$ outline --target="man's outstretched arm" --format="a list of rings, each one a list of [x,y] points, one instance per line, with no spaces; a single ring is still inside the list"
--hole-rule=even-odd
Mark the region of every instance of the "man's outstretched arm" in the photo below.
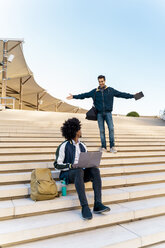
[[[113,88],[114,92],[114,95],[115,97],[129,99],[134,98],[135,95],[133,94],[131,94],[123,92],[118,91],[114,89]]]
[[[67,98],[68,100],[75,99],[82,99],[89,98],[94,96],[95,89],[89,92],[76,95],[74,95],[70,94]]]

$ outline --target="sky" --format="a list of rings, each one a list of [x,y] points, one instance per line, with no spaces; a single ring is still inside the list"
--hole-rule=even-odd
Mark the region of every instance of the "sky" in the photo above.
[[[126,114],[131,111],[136,111],[141,115],[159,115],[159,111],[165,108],[165,0],[0,0],[1,25],[0,30],[0,38],[24,38],[23,51],[28,65],[33,72],[35,80],[39,85],[47,90],[50,94],[71,104],[88,109],[92,106],[92,99],[76,100],[65,100],[69,93],[76,94],[87,92],[98,86],[97,76],[101,74],[106,75],[106,84],[120,91],[134,94],[142,90],[145,97],[140,100],[115,98],[113,114]]]

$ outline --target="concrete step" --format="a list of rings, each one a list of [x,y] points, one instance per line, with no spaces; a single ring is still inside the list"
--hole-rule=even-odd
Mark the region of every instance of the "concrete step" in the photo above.
[[[42,142],[43,146],[45,146],[48,144],[53,144],[55,148],[58,148],[56,147],[62,143],[60,142],[54,142],[54,140],[49,138],[44,140],[41,138],[35,138],[35,140],[30,138],[24,138],[21,140],[20,140],[13,138],[12,140],[8,140],[0,141],[0,147],[4,148],[3,147],[3,143],[9,143],[10,148],[11,147],[14,146],[15,143],[17,143],[17,146],[20,146],[26,142],[26,146],[30,146],[32,142],[34,147],[35,146],[40,142]],[[119,141],[121,142],[115,142],[115,146],[118,147],[146,147],[149,149],[156,146],[156,147],[160,146],[164,147],[165,146],[165,142],[156,142],[158,141],[152,142],[123,142]],[[99,142],[85,142],[85,143],[89,150],[90,147],[96,148],[98,149],[101,145],[101,143]],[[107,147],[109,147],[109,143],[107,139]]]
[[[79,208],[80,204],[78,198],[77,193],[68,193],[67,196],[61,196],[52,200],[44,201],[39,201],[37,202],[33,201],[29,198],[17,199],[1,201],[0,204],[0,219],[16,218],[21,216],[38,215],[42,213],[46,213],[63,211],[67,209],[68,210]],[[143,188],[137,185],[135,190],[133,187],[126,187],[125,191],[121,188],[111,189],[102,189],[102,199],[105,204],[115,203],[119,204],[119,202],[125,203],[129,201],[130,203],[136,200],[136,202],[141,201],[140,198],[144,198],[144,197],[148,198],[148,202],[152,203],[153,202],[159,204],[165,201],[165,199],[163,196],[165,189],[158,183],[154,188],[150,185],[144,188],[144,192],[142,192]],[[94,198],[93,191],[87,191],[86,193],[88,200],[89,205],[93,207],[93,200]],[[154,195],[152,192],[153,189]],[[162,195],[161,197],[158,195]]]
[[[54,236],[67,235],[65,234],[76,233],[80,231],[86,231],[91,229],[95,229],[96,226],[100,228],[109,225],[120,224],[120,226],[133,233],[138,237],[136,238],[140,240],[141,247],[152,244],[163,240],[165,233],[165,216],[161,216],[144,220],[139,221],[135,221],[139,219],[152,217],[156,215],[165,214],[165,200],[154,199],[147,199],[139,201],[130,202],[118,204],[110,204],[111,211],[105,214],[99,215],[94,214],[93,219],[89,221],[85,221],[81,219],[80,210],[75,210],[55,213],[45,214],[41,216],[36,216],[17,219],[9,220],[5,220],[0,222],[0,246],[15,244],[37,240]],[[120,244],[119,235],[118,233],[118,241],[118,245]],[[135,222],[129,223],[122,223],[125,222],[129,222],[134,220]],[[109,236],[109,242],[112,240]],[[135,247],[140,247],[140,246],[132,246]],[[137,241],[134,235],[134,239]],[[123,246],[115,246],[117,247],[121,247]]]
[[[46,127],[52,128],[56,127],[61,126],[65,119],[66,118],[69,116],[65,117],[64,116],[65,113],[61,113],[63,116],[59,118],[58,116],[57,118],[57,112],[53,114],[55,114],[55,117],[53,121],[50,120],[50,116],[49,115],[47,120],[42,119],[38,120],[31,119],[31,117],[29,118],[33,121],[25,120],[17,119],[13,120],[11,119],[11,115],[8,116],[8,119],[4,120],[2,117],[2,111],[1,114],[1,123],[0,125],[4,126],[7,125],[8,127],[12,126],[14,127],[23,126],[31,128],[33,127],[34,128],[38,127],[43,128],[48,128]],[[114,124],[116,128],[124,129],[133,130],[131,131],[136,131],[137,130],[132,127],[137,126],[137,129],[140,130],[144,131],[149,126],[151,131],[152,130],[159,130],[163,129],[164,125],[164,122],[162,121],[161,120],[161,125],[159,125],[160,123],[156,123],[153,125],[148,125],[149,123],[150,122],[143,124],[140,120],[140,122],[135,118],[129,119],[131,118],[126,118],[124,122],[122,121],[124,120],[119,117],[113,117]],[[83,122],[83,127],[87,128],[89,125],[90,129],[92,126],[98,127],[97,121],[89,121],[85,119],[85,114],[83,117],[79,115],[79,117],[78,115],[79,120]],[[73,113],[72,114],[70,117],[73,117]],[[36,115],[38,115],[38,112],[36,112]],[[75,114],[74,114],[75,117],[77,115]],[[47,113],[49,112],[44,112]]]
[[[60,143],[64,141],[64,138],[59,135],[55,134],[45,135],[41,133],[40,134],[36,134],[32,135],[32,134],[19,135],[15,135],[11,134],[7,136],[0,135],[0,142],[19,141],[17,142],[34,141],[51,141]],[[145,138],[145,137],[140,138],[134,137],[129,138],[123,137],[115,137],[115,141],[118,142],[131,142],[129,143],[136,142],[157,142],[157,143],[160,142],[164,143],[165,142],[165,138],[161,138],[161,136],[159,137],[153,138],[148,135],[149,136]],[[90,137],[88,134],[86,137],[89,137],[87,138],[86,139],[84,134],[82,140],[84,142],[90,143],[95,142],[95,143],[100,142],[100,137],[98,134],[97,137]],[[108,133],[106,136],[108,140]]]
[[[8,120],[13,123],[17,124],[18,120],[23,123],[29,124],[35,126],[47,126],[49,123],[49,126],[53,126],[53,124],[60,125],[68,118],[77,117],[81,122],[82,120],[84,125],[97,125],[97,122],[85,120],[85,114],[69,113],[52,112],[40,111],[23,111],[17,110],[20,112],[18,113],[17,114],[16,110],[12,110],[13,112],[9,111],[11,112],[5,113],[10,110],[6,110],[2,112],[1,113],[1,119],[4,125],[4,123],[8,123],[9,124]],[[146,128],[146,126],[150,126],[150,128],[154,129],[157,128],[155,127],[160,128],[164,125],[163,120],[158,119],[150,117],[149,118],[143,117],[137,118],[121,116],[114,116],[113,114],[113,120],[115,125],[117,126],[121,126],[126,127],[135,125]]]
[[[135,234],[130,231],[127,230],[119,225],[113,225],[115,226],[106,227],[93,230],[90,230],[79,233],[70,234],[66,236],[59,237],[46,239],[44,240],[27,243],[22,244],[14,246],[8,246],[8,248],[52,248],[56,247],[69,248],[78,248],[76,247],[83,248],[139,248],[141,243],[141,239]]]
[[[19,120],[12,121],[11,118],[7,118],[9,119],[4,121],[1,117],[1,120],[0,127],[13,128],[18,129],[19,127],[24,128],[35,129],[39,128],[47,130],[54,129],[56,129],[60,127],[64,121],[64,116],[61,120],[61,123],[58,122],[60,121],[56,118],[55,117],[54,121],[45,121],[43,120],[39,122],[37,121],[31,121],[25,120],[23,121],[19,119]],[[163,125],[142,125],[142,123],[141,122],[139,126],[139,123],[135,120],[134,124],[129,121],[129,119],[126,120],[125,125],[121,125],[123,124],[122,121],[117,118],[119,120],[114,120],[114,125],[116,130],[122,131],[124,130],[128,130],[128,132],[132,131],[133,132],[139,131],[144,132],[145,130],[153,132],[154,131],[158,131],[162,130],[164,131],[164,122],[160,123],[163,124]],[[83,125],[82,128],[88,131],[89,129],[92,130],[92,127],[97,129],[98,128],[98,124],[96,120],[96,122],[90,121],[88,121],[84,118],[81,119]],[[134,128],[135,126],[136,128],[136,129]],[[148,127],[149,126],[149,130]]]
[[[8,131],[5,127],[3,131],[2,127],[0,130],[0,136],[3,137],[48,137],[54,137],[62,139],[62,135],[59,128],[57,129],[59,130],[44,130],[39,128],[34,130],[29,130],[28,128],[24,129],[21,129],[21,126],[18,130],[12,129],[8,129]],[[125,132],[121,133],[115,131],[115,138],[118,139],[147,139],[151,140],[149,139],[157,140],[155,139],[165,140],[165,134],[163,134],[157,133],[159,134],[147,133],[129,133],[126,129]],[[82,139],[85,140],[89,140],[91,139],[95,141],[96,140],[100,139],[100,135],[98,127],[94,133],[93,130],[87,132],[82,129],[83,137]],[[109,132],[107,131],[105,133],[107,137],[109,134]]]
[[[85,231],[80,233],[76,233],[61,237],[51,238],[44,240],[33,242],[21,244],[16,246],[8,247],[9,248],[49,248],[60,247],[67,248],[71,246],[71,247],[76,248],[78,247],[83,248],[127,248],[137,248],[142,247],[153,248],[164,248],[165,246],[164,238],[165,232],[165,216],[161,216],[159,217],[149,218],[145,220],[138,220],[131,223],[127,224],[114,225],[109,227],[105,227],[98,229]]]
[[[49,117],[48,115],[48,121],[43,120],[43,119],[39,121],[35,120],[31,121],[18,119],[14,121],[10,118],[11,116],[8,117],[8,120],[3,120],[3,118],[1,118],[1,125],[5,126],[6,124],[9,128],[12,124],[13,127],[23,126],[31,128],[33,127],[34,128],[38,127],[41,128],[48,128],[60,127],[64,121],[65,120],[64,113],[62,113],[63,117],[59,119],[60,118],[56,116],[52,122]],[[146,128],[148,131],[153,130],[159,130],[163,129],[164,125],[164,122],[162,121],[161,120],[161,125],[159,125],[160,123],[155,123],[154,125],[147,125],[150,123],[148,122],[149,123],[143,125],[143,123],[138,121],[138,120],[134,118],[133,122],[130,118],[125,119],[125,124],[121,118],[119,117],[113,117],[114,124],[116,128],[120,128],[121,130],[125,129],[134,131],[134,132],[138,129],[139,130],[144,131]],[[93,122],[94,121],[89,121],[85,119],[85,116],[82,117],[82,119],[79,115],[78,117],[81,122],[83,122],[83,127],[86,128],[91,128],[92,126],[97,127],[98,127],[97,121]],[[147,128],[147,126],[151,127],[150,128],[149,130]],[[134,127],[138,127],[137,128],[136,130]],[[73,112],[72,115],[71,117],[73,117]],[[55,115],[57,114],[56,112]],[[18,122],[18,126],[17,124]]]
[[[6,156],[11,156],[12,154],[16,155],[17,154],[21,156],[27,155],[31,156],[31,154],[37,154],[37,156],[45,155],[48,154],[52,154],[54,157],[55,159],[56,148],[0,148],[0,162],[1,160],[1,156],[8,155]],[[160,151],[156,150],[158,151],[144,151],[128,152],[130,151],[124,152],[117,152],[116,154],[108,152],[102,154],[102,159],[108,159],[127,158],[131,158],[150,157],[164,157],[165,155],[165,151]],[[96,152],[99,149],[95,149]]]
[[[108,151],[108,152],[102,154],[102,159],[106,159],[110,158],[108,159],[124,158],[129,158],[133,157],[137,158],[144,157],[152,157],[161,156],[165,156],[165,151],[144,151],[128,152],[119,152],[119,151],[116,153],[115,154]],[[0,150],[1,152],[1,148]]]
[[[18,172],[20,173],[16,172],[18,173],[4,173],[0,174],[0,184],[7,183],[18,182],[16,183],[25,182],[29,182],[31,179],[31,172]],[[59,177],[59,171],[54,171],[53,169],[52,174],[53,178],[57,180]]]
[[[130,229],[128,230],[122,225],[113,225],[115,226],[100,228],[102,229],[90,230],[80,233],[76,233],[65,236],[54,238],[50,238],[45,240],[27,243],[10,247],[7,248],[48,248],[61,247],[66,248],[70,247],[75,248],[79,247],[82,248],[137,248],[144,247],[143,242],[146,244],[150,244],[153,242],[157,242],[164,241],[163,236],[164,230],[164,226],[160,228],[154,232],[152,230],[152,237],[146,232],[139,234],[138,230],[135,234],[131,229],[131,224],[129,227]],[[147,220],[135,221],[134,223],[138,225],[141,230],[143,229],[143,224],[148,228],[150,229],[149,221],[154,222],[158,221],[162,222],[165,217],[154,217],[156,218],[151,218]],[[163,244],[147,245],[147,248],[164,248],[165,242],[161,243]]]
[[[25,129],[23,128],[30,129],[36,129],[51,130],[59,130],[59,126],[60,128],[64,121],[64,119],[61,119],[61,123],[58,122],[58,119],[55,119],[54,122],[47,121],[43,121],[43,120],[40,122],[35,121],[31,122],[18,120],[15,122],[11,121],[11,119],[4,121],[3,121],[1,117],[1,122],[0,127],[8,129],[16,129],[18,130],[20,128]],[[138,131],[140,131],[144,133],[146,131],[154,133],[154,132],[163,130],[164,132],[164,125],[158,126],[157,125],[153,126],[149,126],[149,130],[148,127],[148,125],[140,125],[135,123],[131,124],[127,119],[127,121],[126,125],[122,125],[122,123],[120,122],[118,123],[114,122],[115,129],[121,132],[127,130],[128,132],[132,132],[134,133]],[[84,117],[82,120],[82,129],[88,131],[94,131],[98,129],[98,124],[96,120],[96,122],[90,121],[86,121]],[[108,131],[107,125],[105,125],[105,127]],[[163,124],[165,123],[163,122],[162,122]],[[135,128],[136,126],[136,130]]]
[[[119,148],[118,147],[118,152],[115,154],[109,152],[109,148],[107,153],[103,153],[102,156],[102,158],[108,158],[127,157],[135,157],[142,156],[140,157],[147,156],[165,156],[165,151],[162,149],[150,151],[145,150],[145,148],[144,148],[140,150],[133,151],[133,150],[122,152],[125,151]],[[20,154],[22,155],[27,154],[31,154],[35,153],[40,154],[44,154],[51,153],[55,154],[56,150],[56,147],[22,147],[24,148],[18,147],[14,148],[12,147],[0,148],[0,155],[7,154]],[[99,151],[99,149],[93,147],[93,151],[95,148],[95,151]]]
[[[164,157],[145,157],[143,158],[127,158],[115,159],[111,160],[113,159],[107,159],[101,160],[101,164],[99,165],[102,165],[106,167],[112,165],[110,166],[123,165],[128,165],[145,164],[160,163],[164,162]]]
[[[162,153],[162,156],[150,157],[137,157],[133,158],[129,157],[123,158],[125,157],[117,157],[117,154],[113,154],[108,157],[109,158],[103,159],[102,158],[100,165],[106,166],[127,165],[143,164],[158,163],[164,163],[165,161],[165,155],[164,157]],[[21,162],[19,163],[26,162],[34,162],[34,163],[38,161],[39,162],[51,162],[53,163],[55,159],[55,154],[25,154],[27,155],[21,154],[8,154],[7,157],[4,153],[4,155],[0,155],[0,164],[6,163],[10,163]]]
[[[42,139],[48,138],[48,139],[53,137],[55,142],[56,141],[63,142],[64,139],[63,138],[61,134],[62,133],[55,133],[57,132],[51,133],[43,133],[41,130],[39,134],[39,132],[29,133],[28,132],[24,133],[10,132],[4,133],[0,133],[0,137],[1,137],[0,141],[15,139],[27,138],[31,138],[35,139],[39,137],[40,138],[44,138]],[[115,135],[115,140],[118,141],[131,141],[129,142],[136,141],[165,141],[165,137],[159,136],[161,135],[155,136],[153,136],[153,137],[148,134],[147,136],[137,136],[139,137],[132,135],[131,137],[127,135],[128,136],[123,136]],[[95,135],[85,134],[83,134],[83,136],[82,141],[87,142],[92,142],[100,141],[100,137],[99,133]],[[109,135],[107,132],[106,134],[107,138]]]
[[[33,139],[40,138],[46,139],[53,138],[59,139],[60,142],[64,141],[63,140],[62,134],[60,132],[50,133],[45,133],[41,130],[40,132],[28,133],[29,132],[23,133],[12,132],[4,133],[0,133],[0,137],[1,137],[0,141],[16,139],[27,138],[25,139],[29,138]],[[132,140],[139,141],[143,141],[141,140],[148,141],[165,141],[165,136],[162,134],[158,134],[153,136],[150,134],[145,134],[147,135],[141,134],[116,134],[115,132],[115,140],[120,141],[134,141]],[[96,134],[89,133],[91,134],[89,134],[83,133],[83,136],[82,141],[86,142],[93,141],[93,142],[98,141],[100,140],[100,136],[99,132]],[[109,137],[109,133],[108,132],[105,134],[107,138]]]
[[[0,163],[0,170],[1,174],[3,172],[10,171],[14,172],[12,171],[20,171],[31,170],[39,168],[51,168],[53,169],[54,167],[52,162],[36,162],[32,161],[34,162],[18,163],[12,163],[14,162],[8,163],[4,163],[6,164]]]
[[[0,203],[0,218],[16,218],[21,216],[36,215],[43,213],[57,212],[67,210],[65,209],[70,210],[74,208],[79,208],[80,204],[78,198],[77,193],[70,193],[66,195],[68,196],[61,196],[52,200],[44,201],[36,201],[38,202],[33,201],[29,198],[17,199],[2,201]],[[129,193],[125,192],[120,189],[103,189],[102,192],[102,196],[103,202],[108,203],[113,203],[121,201],[128,201],[129,199]],[[86,194],[88,199],[88,203],[93,206],[93,191],[87,191]]]
[[[5,125],[0,125],[0,134],[4,135],[9,133],[10,134],[28,134],[36,134],[40,133],[45,134],[52,134],[61,135],[60,127],[55,125],[54,127],[44,126],[46,127],[35,127],[31,126],[31,127],[19,125],[19,121],[17,126],[10,125],[10,126]],[[115,131],[115,135],[124,136],[135,136],[150,137],[160,137],[160,133],[162,137],[165,137],[165,133],[164,128],[162,128],[158,130],[148,130],[148,127],[145,128],[145,130],[138,129],[138,126],[135,126],[127,128],[122,129],[121,127],[117,128],[115,125],[114,129]],[[82,129],[83,135],[90,137],[97,136],[99,135],[99,130],[98,126],[93,126],[92,124],[91,128],[88,124],[88,128],[85,128],[83,123]],[[107,134],[109,133],[108,128],[105,127],[105,133]]]
[[[10,148],[14,149],[32,148],[52,148],[56,149],[58,145],[52,142],[47,143],[47,142],[40,143],[36,142],[32,143],[28,142],[25,143],[21,142],[16,142],[18,143],[13,142],[7,143],[1,142],[0,145],[0,149],[6,149],[4,148],[12,149]],[[132,146],[130,143],[130,146],[117,146],[118,153],[119,152],[125,152],[129,151],[132,152],[145,151],[165,151],[165,146]],[[89,151],[98,149],[99,148],[93,147],[88,147],[88,149]]]
[[[164,171],[165,169],[165,163],[161,163],[159,164],[144,164],[127,166],[127,165],[104,167],[100,167],[100,168],[102,175],[111,174],[121,174],[132,173],[136,173],[140,172],[141,173],[145,172],[160,171]],[[1,173],[13,172],[11,173],[22,171],[32,171],[33,169],[40,168],[49,168],[53,170],[54,170],[54,167],[52,162],[39,162],[41,163],[34,162],[30,163],[28,162],[26,163],[14,163],[4,164],[0,164],[0,169],[1,177],[3,174]],[[55,173],[59,173],[58,171]]]
[[[43,137],[49,138],[54,137],[60,139],[61,142],[63,138],[61,132],[51,132],[47,133],[41,130],[40,131],[38,130],[39,131],[29,132],[27,131],[23,132],[19,132],[15,131],[11,132],[1,132],[0,130],[0,137],[7,138],[11,138],[11,137],[15,138],[28,137],[34,138],[39,137]],[[165,136],[159,134],[153,136],[149,134],[145,135],[137,134],[129,134],[125,133],[127,134],[115,134],[115,139],[123,140],[121,139],[128,140],[134,140],[132,139],[139,140],[143,140],[141,139],[148,140],[165,140]],[[95,134],[89,133],[83,133],[83,137],[82,140],[87,141],[91,141],[89,140],[95,141],[100,140],[100,136],[99,132]],[[107,131],[106,134],[107,138],[109,135],[109,134]]]
[[[158,164],[159,165],[153,166],[155,167],[149,166],[136,166],[133,168],[129,166],[116,167],[108,168],[101,168],[100,170],[102,178],[103,177],[113,176],[115,181],[116,178],[117,180],[116,174],[118,174],[124,178],[125,176],[126,180],[126,183],[129,184],[132,177],[133,183],[135,183],[135,179],[136,177],[139,183],[140,177],[143,183],[144,177],[146,177],[146,182],[148,182],[148,177],[150,180],[154,180],[155,175],[156,177],[155,181],[156,180],[165,180],[165,163],[163,166]],[[14,182],[18,183],[29,182],[31,178],[31,172],[18,172],[12,173],[14,172],[10,173],[0,173],[0,184],[12,183]],[[60,172],[53,169],[52,171],[52,175],[54,179],[58,180],[59,178],[59,174]],[[124,175],[131,172],[136,173],[142,172],[140,174],[136,174],[126,175]],[[158,171],[158,166],[162,173],[158,172],[154,173],[154,170]],[[163,173],[162,169],[164,169]],[[151,170],[148,169],[152,168],[151,169]]]
[[[11,153],[6,156],[4,153],[4,155],[0,155],[0,163],[7,162],[16,162],[23,161],[21,162],[26,161],[32,162],[39,161],[43,161],[47,162],[52,161],[52,163],[55,159],[55,155],[53,154],[37,154],[39,155],[33,154],[25,154],[27,155],[21,154],[23,155],[19,154],[11,154]]]
[[[150,173],[153,175],[147,174],[138,175],[124,176],[104,177],[102,179],[102,187],[105,188],[111,188],[116,187],[114,188],[119,188],[124,186],[124,191],[129,185],[133,185],[134,189],[136,189],[136,187],[143,186],[145,189],[145,186],[152,187],[152,185],[156,187],[162,186],[161,191],[163,190],[163,194],[165,191],[164,185],[165,177],[165,173]],[[21,184],[1,185],[0,188],[0,200],[3,200],[7,198],[14,198],[18,197],[29,196],[30,194],[30,184],[26,183],[23,184],[19,183]],[[68,192],[76,192],[74,184],[69,184],[67,187]],[[85,184],[85,188],[91,190],[92,188],[92,184],[93,183],[89,182]],[[61,191],[61,184],[58,180],[56,183],[57,183],[58,191]],[[142,184],[143,185],[138,185],[138,184]]]

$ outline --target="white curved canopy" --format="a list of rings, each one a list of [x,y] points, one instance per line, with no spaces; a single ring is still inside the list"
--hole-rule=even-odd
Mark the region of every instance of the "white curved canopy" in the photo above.
[[[7,82],[6,97],[13,97],[16,99],[15,106],[16,109],[35,110],[47,111],[66,112],[71,112],[84,113],[87,111],[85,110],[66,103],[52,96],[44,89],[37,84],[35,80],[32,72],[26,63],[23,52],[22,46],[23,40],[8,39],[0,39],[0,62],[4,61],[3,60],[3,41],[8,40],[8,57],[10,54],[14,55],[13,61],[7,63]],[[2,65],[0,68],[0,95],[2,91]]]

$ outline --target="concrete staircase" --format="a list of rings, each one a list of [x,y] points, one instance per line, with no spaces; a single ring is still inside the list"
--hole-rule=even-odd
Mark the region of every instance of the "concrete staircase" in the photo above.
[[[118,154],[105,153],[102,158],[100,168],[102,179],[103,188],[102,192],[103,196],[103,202],[111,207],[111,212],[100,215],[93,214],[93,219],[89,221],[85,221],[81,219],[79,203],[74,185],[68,185],[67,190],[67,196],[53,199],[48,201],[34,202],[29,198],[30,190],[30,181],[31,171],[36,168],[50,168],[58,186],[59,192],[61,189],[61,185],[58,179],[59,172],[54,170],[53,163],[57,146],[63,141],[60,131],[60,127],[65,119],[75,116],[82,121],[82,128],[83,136],[82,140],[86,143],[89,151],[96,151],[100,145],[100,141],[97,122],[87,121],[83,114],[56,113],[6,110],[5,112],[0,112],[0,233],[0,247],[43,248],[66,247],[88,247],[131,248],[142,247],[157,248],[165,247],[165,211],[165,123],[159,119],[143,118],[114,117],[116,146],[118,150]],[[91,208],[93,207],[93,193],[91,183],[87,183],[86,187],[88,200]]]

